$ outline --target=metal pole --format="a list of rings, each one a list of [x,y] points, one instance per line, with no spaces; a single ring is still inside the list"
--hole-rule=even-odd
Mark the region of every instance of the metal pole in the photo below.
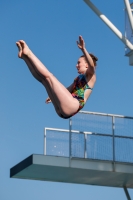
[[[107,17],[100,12],[90,0],[84,0],[89,7],[93,10],[104,23],[113,31],[124,44],[131,50],[133,50],[133,46],[127,38],[123,35],[122,34],[112,23]]]
[[[87,134],[84,134],[84,158],[87,158]]]
[[[112,127],[113,141],[113,170],[115,173],[115,117],[113,115],[112,120]]]
[[[44,134],[44,155],[46,155],[46,129],[45,127]]]
[[[69,122],[69,168],[71,165],[71,137],[72,123],[72,119],[70,117]]]
[[[124,186],[123,188],[125,192],[127,199],[127,200],[131,200],[129,193],[126,187]]]
[[[132,31],[133,31],[133,17],[130,4],[129,1],[130,0],[124,0],[127,12],[129,19]]]

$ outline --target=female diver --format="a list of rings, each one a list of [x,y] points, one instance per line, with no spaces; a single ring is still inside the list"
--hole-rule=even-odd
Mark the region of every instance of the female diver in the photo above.
[[[22,40],[20,40],[15,44],[17,45],[19,50],[18,57],[24,60],[32,74],[35,78],[43,84],[46,89],[47,92],[49,97],[46,99],[46,103],[48,103],[52,102],[57,113],[60,117],[65,119],[69,118],[74,115],[81,109],[82,109],[86,102],[92,92],[92,87],[93,89],[96,81],[96,75],[95,73],[97,57],[96,57],[92,54],[88,53],[85,47],[85,43],[82,37],[83,36],[79,36],[79,41],[77,41],[77,45],[82,52],[83,54],[78,60],[76,67],[79,74],[80,74],[68,88],[65,88],[54,76],[41,62],[33,53],[29,48],[26,43]]]

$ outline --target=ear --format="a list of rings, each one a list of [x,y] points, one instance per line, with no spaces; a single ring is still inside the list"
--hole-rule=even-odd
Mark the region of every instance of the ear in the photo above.
[[[88,68],[89,67],[87,62],[86,61],[85,67]]]

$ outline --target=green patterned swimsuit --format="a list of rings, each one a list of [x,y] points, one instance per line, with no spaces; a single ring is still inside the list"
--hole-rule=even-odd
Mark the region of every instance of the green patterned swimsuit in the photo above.
[[[75,78],[74,82],[74,86],[72,92],[71,91],[72,96],[78,100],[79,102],[79,108],[76,113],[73,114],[75,114],[84,107],[85,104],[84,99],[84,93],[86,89],[90,89],[92,90],[91,86],[90,88],[86,80],[86,78],[84,74],[83,74],[79,75],[79,76]]]

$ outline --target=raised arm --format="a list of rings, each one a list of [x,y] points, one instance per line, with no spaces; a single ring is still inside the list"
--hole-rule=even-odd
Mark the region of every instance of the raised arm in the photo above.
[[[92,58],[89,54],[85,47],[85,43],[82,37],[83,36],[79,36],[79,41],[77,41],[77,44],[80,50],[81,50],[85,57],[89,65],[90,69],[89,68],[88,73],[94,74],[95,72],[95,67],[94,62]]]

